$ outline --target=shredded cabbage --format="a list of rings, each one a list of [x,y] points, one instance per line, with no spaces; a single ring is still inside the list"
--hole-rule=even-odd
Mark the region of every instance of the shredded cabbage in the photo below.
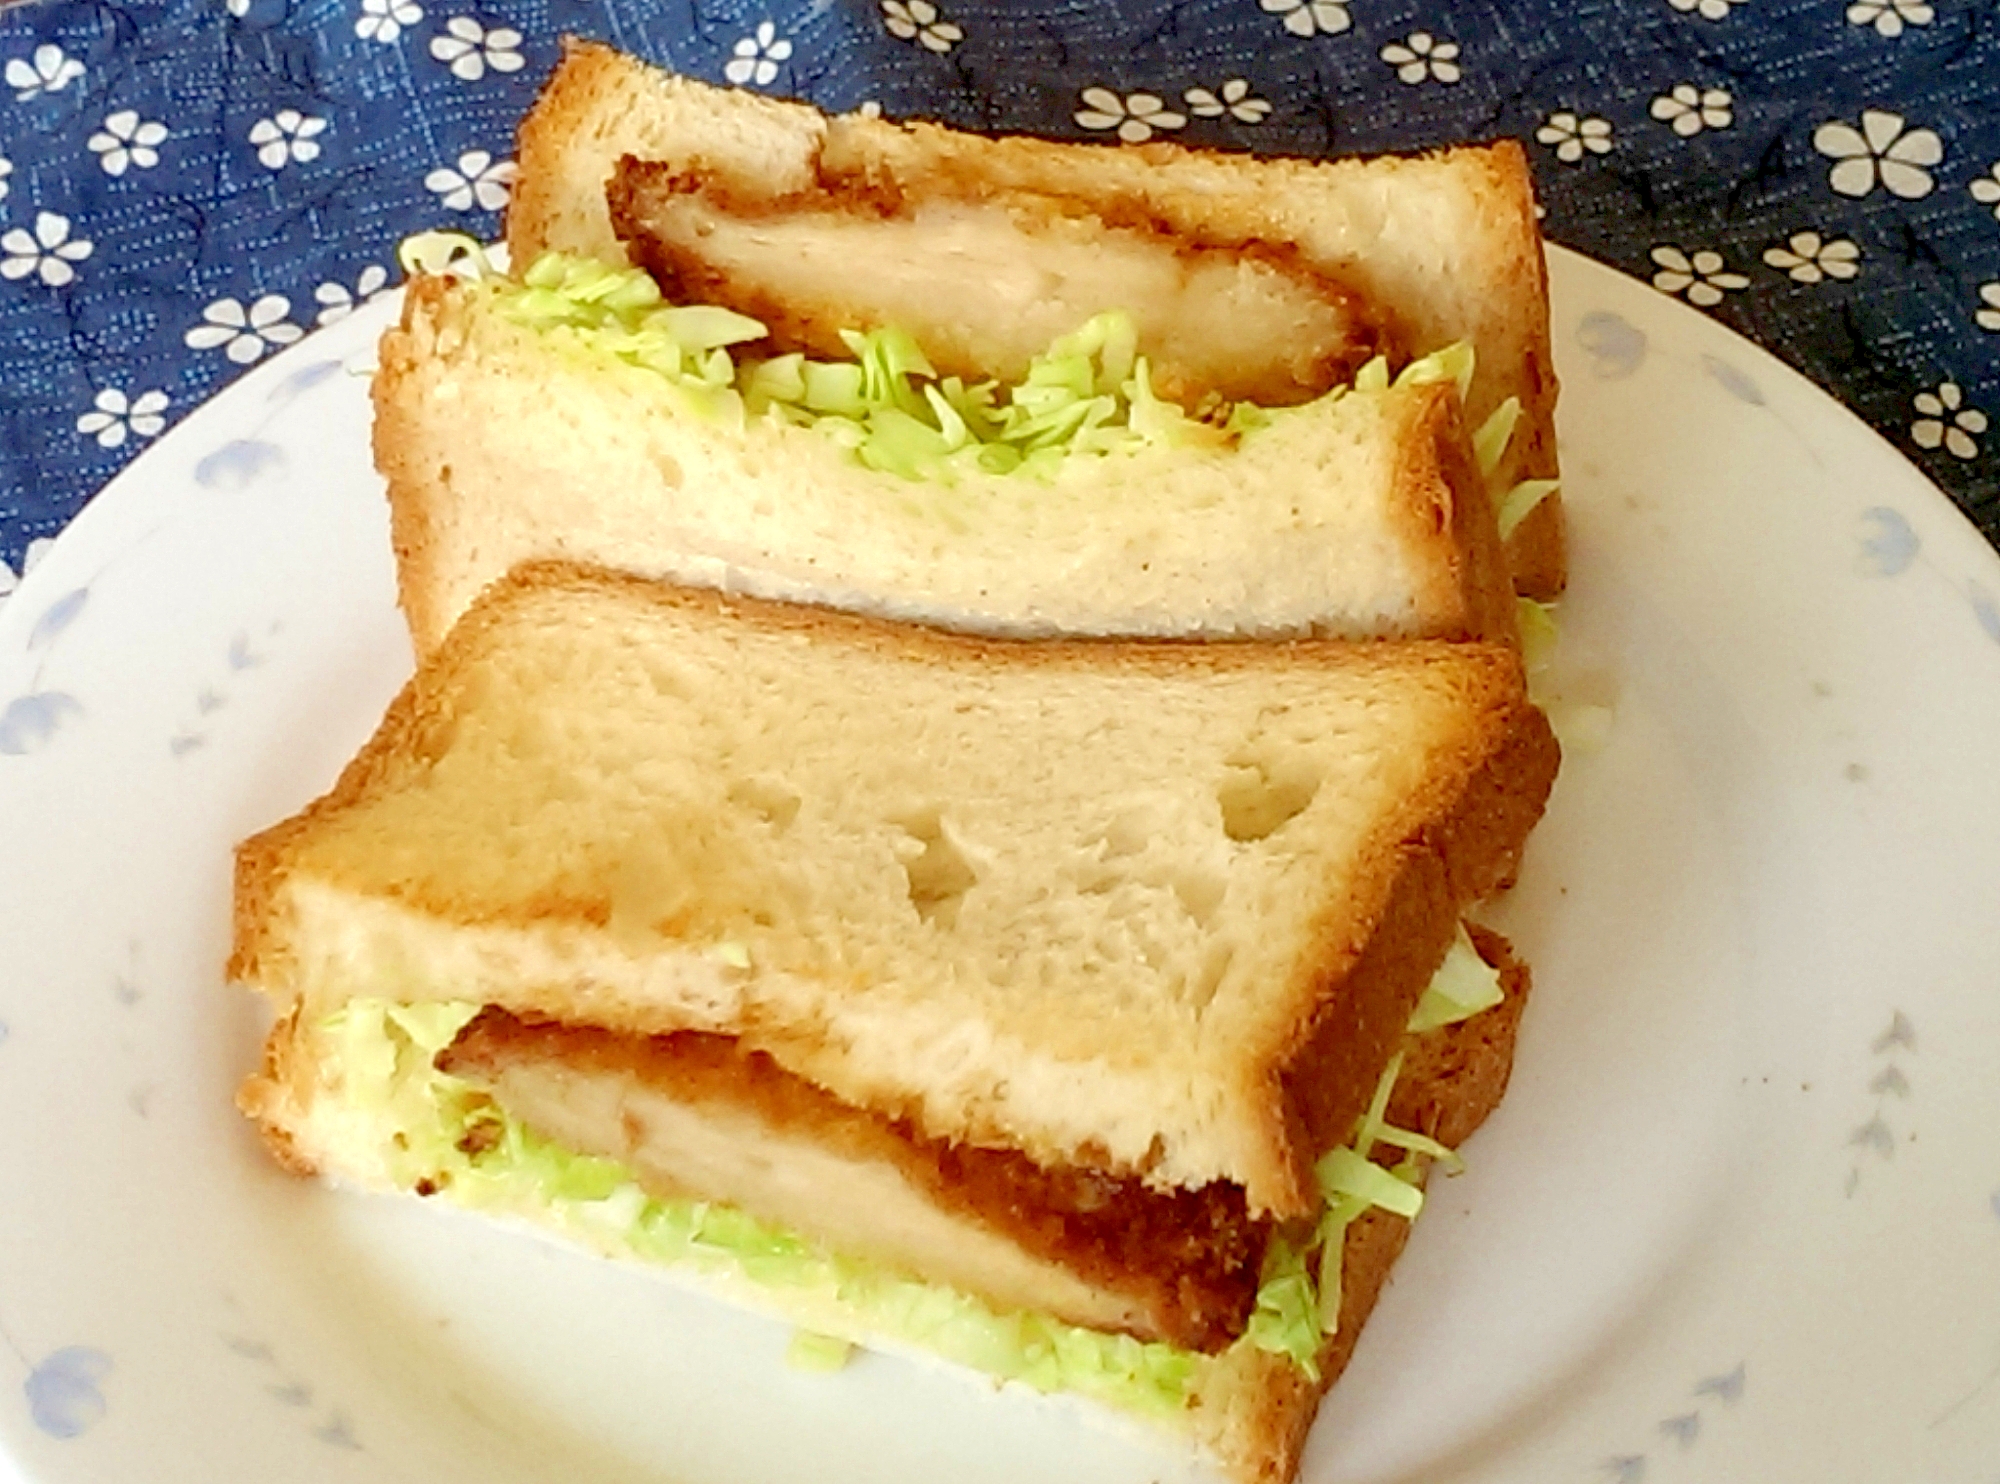
[[[1246,1333],[1246,1339],[1261,1350],[1289,1356],[1311,1380],[1319,1381],[1317,1355],[1326,1327],[1323,1322],[1318,1296],[1303,1254],[1282,1236],[1274,1236],[1265,1254],[1255,1306]]]
[[[1119,310],[1096,315],[1034,359],[1017,385],[939,377],[909,333],[897,328],[840,332],[853,360],[819,361],[794,353],[738,364],[732,348],[765,338],[765,325],[717,306],[668,306],[646,272],[548,252],[528,267],[519,284],[497,281],[494,306],[508,320],[655,372],[674,387],[691,413],[735,426],[754,416],[820,429],[869,467],[915,481],[946,483],[970,472],[1050,478],[1072,457],[1107,455],[1155,446],[1225,447],[1271,423],[1271,410],[1236,402],[1219,421],[1197,418],[1155,391],[1131,318]],[[1394,379],[1394,385],[1456,382],[1462,397],[1474,367],[1471,348],[1461,343],[1408,364]],[[1387,361],[1379,356],[1361,368],[1354,389],[1379,392],[1392,385]]]
[[[786,1362],[799,1370],[822,1373],[836,1371],[844,1367],[851,1357],[854,1347],[850,1340],[802,1329],[794,1332],[786,1352]]]
[[[1529,675],[1531,692],[1552,663],[1558,638],[1558,629],[1552,605],[1523,597],[1516,597],[1516,611],[1521,637],[1523,664]]]
[[[715,306],[668,306],[644,271],[548,252],[531,264],[518,285],[502,284],[494,305],[505,318],[538,332],[568,336],[591,349],[651,370],[679,389],[692,411],[734,424],[754,415],[822,429],[872,468],[913,480],[948,482],[962,472],[1053,474],[1067,456],[1117,453],[1150,445],[1225,444],[1245,430],[1200,422],[1155,393],[1129,316],[1115,311],[1095,316],[1033,360],[1019,385],[940,378],[911,335],[896,327],[840,333],[853,360],[819,361],[794,353],[737,365],[731,348],[765,338],[763,323]]]
[[[1374,1143],[1389,1142],[1418,1152],[1452,1158],[1451,1152],[1422,1135],[1386,1124],[1385,1109],[1402,1060],[1399,1055],[1385,1068],[1368,1111],[1359,1120],[1352,1142],[1329,1151],[1314,1166],[1324,1205],[1306,1238],[1297,1244],[1275,1236],[1267,1252],[1252,1320],[1244,1338],[1261,1349],[1287,1355],[1313,1379],[1318,1380],[1317,1355],[1324,1336],[1337,1331],[1341,1299],[1341,1273],[1347,1227],[1368,1210],[1378,1207],[1413,1221],[1423,1203],[1420,1167],[1413,1156],[1388,1169],[1369,1158]]]
[[[1607,705],[1576,701],[1556,700],[1548,703],[1545,708],[1551,725],[1566,754],[1585,755],[1601,752],[1611,739],[1615,720],[1614,709]]]
[[[1473,443],[1481,473],[1490,477],[1498,467],[1512,436],[1520,415],[1521,407],[1518,399],[1511,397],[1500,404],[1475,433]]]
[[[436,230],[417,233],[402,240],[397,247],[397,260],[407,276],[426,274],[475,279],[486,276],[494,270],[483,245],[476,238],[462,232]]]
[[[1503,497],[1497,509],[1497,521],[1501,538],[1506,539],[1533,510],[1558,489],[1559,481],[1551,479],[1531,479],[1518,482]]]
[[[1461,403],[1467,397],[1477,361],[1473,348],[1468,342],[1457,342],[1408,364],[1396,379],[1396,385],[1425,385],[1450,380],[1455,384]]]
[[[1610,742],[1616,714],[1612,706],[1561,694],[1555,689],[1554,662],[1560,635],[1555,605],[1517,597],[1517,614],[1530,699],[1544,711],[1566,755],[1585,755],[1599,752]]]
[[[1429,983],[1409,1023],[1409,1031],[1419,1033],[1461,1020],[1499,1003],[1503,996],[1498,972],[1480,956],[1462,922],[1440,968]]]
[[[1276,1236],[1267,1252],[1255,1308],[1245,1339],[1266,1351],[1288,1355],[1314,1380],[1318,1380],[1317,1353],[1325,1335],[1337,1332],[1342,1295],[1341,1274],[1347,1228],[1369,1209],[1381,1209],[1413,1221],[1423,1208],[1423,1159],[1436,1160],[1452,1173],[1463,1167],[1457,1153],[1431,1137],[1389,1124],[1386,1110],[1403,1062],[1400,1052],[1386,1066],[1348,1144],[1328,1151],[1313,1167],[1323,1204],[1307,1240],[1297,1244]],[[1463,924],[1408,1024],[1413,1034],[1472,1017],[1503,999],[1498,973],[1480,958]],[[1405,1158],[1386,1167],[1371,1158],[1378,1143],[1404,1151]]]

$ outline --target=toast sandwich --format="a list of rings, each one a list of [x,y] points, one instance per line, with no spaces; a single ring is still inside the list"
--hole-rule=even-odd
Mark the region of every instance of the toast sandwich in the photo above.
[[[523,559],[579,560],[753,595],[810,601],[992,634],[1509,638],[1514,590],[1549,597],[1564,578],[1544,269],[1524,160],[1507,144],[1405,160],[1307,162],[1001,139],[845,116],[667,75],[600,46],[573,45],[522,127],[506,277],[417,279],[374,382],[376,460],[388,483],[402,599],[419,650],[435,645],[478,590]]]

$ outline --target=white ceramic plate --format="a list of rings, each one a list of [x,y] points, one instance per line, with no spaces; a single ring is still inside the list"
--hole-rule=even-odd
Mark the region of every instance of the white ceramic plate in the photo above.
[[[1470,1173],[1441,1186],[1309,1448],[1308,1480],[1759,1484],[2000,1480],[2000,560],[1904,461],[1805,382],[1688,309],[1598,267],[1556,256],[1557,326],[1574,571],[1559,678],[1569,694],[1614,706],[1610,741],[1570,761],[1504,916],[1539,979],[1508,1103],[1469,1148]],[[92,504],[0,611],[0,1430],[6,1456],[32,1481],[646,1481],[1162,1479],[1173,1465],[1059,1405],[874,1356],[828,1378],[787,1369],[783,1328],[719,1308],[661,1281],[421,1206],[331,1193],[277,1174],[230,1105],[255,1050],[259,1011],[223,984],[231,843],[313,796],[369,731],[406,670],[381,499],[368,465],[362,361],[391,307],[384,301],[274,359],[174,430]]]

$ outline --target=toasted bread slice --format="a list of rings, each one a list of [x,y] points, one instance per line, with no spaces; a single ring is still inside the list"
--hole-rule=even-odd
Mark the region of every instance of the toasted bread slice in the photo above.
[[[1438,643],[1220,645],[977,641],[817,610],[724,599],[579,569],[522,569],[480,602],[408,686],[328,797],[240,847],[232,976],[318,1015],[372,983],[409,1002],[470,999],[523,1014],[647,1035],[688,1029],[730,1035],[849,1104],[905,1118],[930,1137],[1013,1148],[1046,1165],[1085,1165],[1166,1188],[1234,1181],[1253,1213],[1300,1217],[1317,1206],[1311,1161],[1350,1129],[1467,904],[1505,879],[1548,793],[1558,752],[1510,648]]]
[[[678,581],[998,634],[1123,634],[1231,637],[1306,634],[1511,639],[1516,621],[1504,557],[1450,384],[1357,391],[1283,410],[1240,440],[1068,456],[1052,477],[963,471],[944,484],[869,468],[826,432],[770,416],[731,420],[689,408],[683,391],[655,370],[508,316],[506,283],[423,278],[411,285],[401,326],[385,337],[374,385],[376,462],[387,477],[402,601],[419,653],[434,647],[475,594],[519,561],[561,557]]]
[[[1118,227],[1141,226],[1193,248],[1283,248],[1305,267],[1355,290],[1414,356],[1469,341],[1479,356],[1466,416],[1475,428],[1511,397],[1521,408],[1520,426],[1490,478],[1496,497],[1523,480],[1557,478],[1554,414],[1558,389],[1550,350],[1546,272],[1526,157],[1515,143],[1449,149],[1415,158],[1319,161],[1229,155],[1155,143],[1135,147],[984,138],[925,124],[900,124],[858,116],[826,117],[807,106],[675,77],[600,45],[574,42],[518,133],[519,173],[507,219],[507,242],[517,265],[553,248],[622,263],[627,253],[611,222],[605,191],[623,157],[705,175],[769,197],[810,192],[828,175],[917,199],[1015,192],[1075,205]],[[1512,531],[1506,546],[1516,588],[1545,599],[1561,591],[1566,571],[1561,504],[1551,495]]]

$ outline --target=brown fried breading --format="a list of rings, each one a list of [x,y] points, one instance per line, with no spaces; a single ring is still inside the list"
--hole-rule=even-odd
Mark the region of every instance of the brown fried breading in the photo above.
[[[840,330],[893,325],[911,332],[941,375],[1019,380],[1033,357],[1095,314],[1118,308],[1132,315],[1156,390],[1187,406],[1246,399],[1270,406],[1298,403],[1349,380],[1360,363],[1397,347],[1383,318],[1354,289],[1309,267],[1294,247],[1250,241],[1218,245],[1193,241],[1133,208],[1109,218],[1080,199],[945,180],[927,192],[904,191],[889,179],[824,173],[808,188],[772,195],[707,168],[644,162],[627,156],[607,187],[612,220],[632,256],[679,302],[720,303],[761,320],[770,328],[769,350],[845,356]]]

